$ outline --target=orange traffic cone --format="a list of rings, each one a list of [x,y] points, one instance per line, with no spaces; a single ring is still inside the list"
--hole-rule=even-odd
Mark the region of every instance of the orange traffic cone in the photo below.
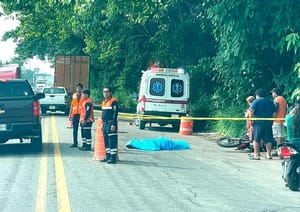
[[[99,117],[96,122],[96,131],[95,140],[94,153],[93,160],[98,160],[96,161],[102,160],[106,158],[106,153],[105,148],[103,135],[102,128],[102,121]]]

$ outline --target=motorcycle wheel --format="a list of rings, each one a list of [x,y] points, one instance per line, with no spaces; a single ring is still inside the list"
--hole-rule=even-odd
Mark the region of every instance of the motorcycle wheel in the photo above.
[[[229,148],[237,147],[241,142],[241,139],[239,138],[232,138],[224,137],[226,138],[222,138],[217,141],[217,144],[222,147]]]
[[[287,184],[290,190],[294,191],[298,191],[299,189],[299,183],[300,181],[299,176],[296,170],[298,166],[294,166],[291,170],[287,177]]]

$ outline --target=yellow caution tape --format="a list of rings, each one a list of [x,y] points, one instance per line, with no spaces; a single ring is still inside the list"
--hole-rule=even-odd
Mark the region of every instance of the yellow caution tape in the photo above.
[[[206,120],[215,121],[224,120],[235,121],[239,121],[244,120],[242,121],[251,120],[251,121],[258,120],[267,120],[271,121],[278,120],[284,120],[284,118],[247,118],[241,117],[243,118],[229,117],[193,117],[189,116],[175,117],[155,116],[151,115],[144,115],[129,113],[118,113],[118,118],[121,119],[132,120],[136,119],[151,120],[153,119],[158,120],[171,120],[169,119],[176,120],[197,120],[202,121]],[[95,114],[97,115],[102,111],[98,110],[95,110]],[[100,116],[100,114],[99,115],[99,117],[95,117],[97,118],[101,117]]]

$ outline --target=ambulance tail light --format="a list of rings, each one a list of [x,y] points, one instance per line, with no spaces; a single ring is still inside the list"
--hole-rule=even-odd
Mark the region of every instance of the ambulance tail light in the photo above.
[[[141,112],[144,112],[145,110],[145,108],[146,98],[144,94],[140,99],[139,102],[141,103],[141,107],[140,108]]]

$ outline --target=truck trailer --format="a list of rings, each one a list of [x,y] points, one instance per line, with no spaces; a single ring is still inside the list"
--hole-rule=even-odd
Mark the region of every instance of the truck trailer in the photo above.
[[[7,65],[1,65],[0,68],[0,79],[19,79],[21,78],[21,74],[20,67],[18,64],[9,64]]]
[[[57,86],[61,86],[66,88],[68,93],[70,94],[74,92],[75,92],[76,85],[79,83],[83,84],[83,88],[88,88],[89,86],[89,75],[90,61],[90,57],[88,56],[78,56],[60,55],[56,55],[55,58],[55,64],[54,85]]]

